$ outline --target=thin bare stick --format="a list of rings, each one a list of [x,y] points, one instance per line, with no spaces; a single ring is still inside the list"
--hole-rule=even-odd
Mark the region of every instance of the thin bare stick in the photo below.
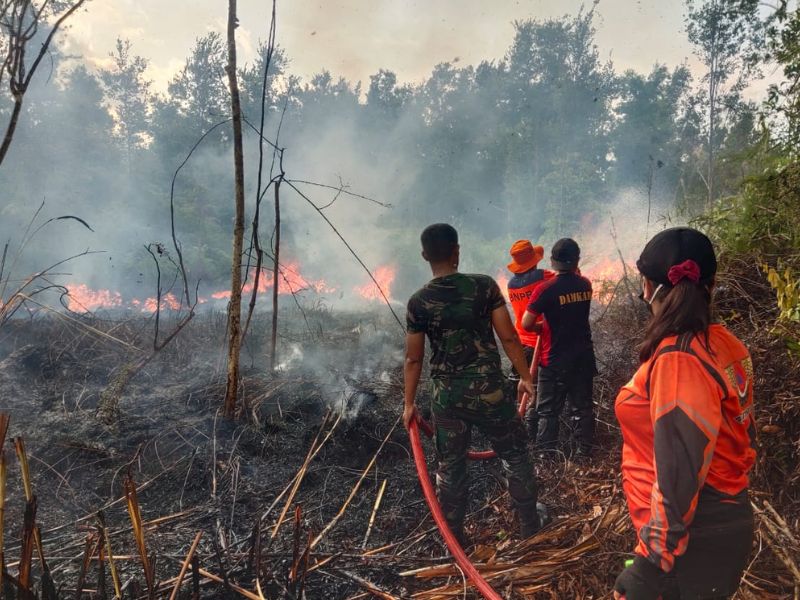
[[[387,484],[388,480],[384,479],[378,492],[365,535],[361,547],[362,549],[366,549],[367,544],[375,522],[377,512],[380,506]]]
[[[398,600],[398,598],[380,588],[375,584],[349,571],[341,569],[337,569],[338,573],[348,579],[356,583],[370,594],[383,600]]]
[[[99,533],[105,544],[106,553],[112,578],[112,582],[114,586],[115,593],[118,598],[122,598],[121,584],[114,559],[108,528],[107,528],[104,515],[102,511],[98,511],[97,517]]]
[[[390,302],[384,291],[370,270],[343,236],[319,207],[289,180],[283,180],[318,213],[340,239],[351,254],[366,272],[379,291],[385,303],[400,327],[405,331],[405,327]]]
[[[180,570],[177,580],[170,596],[169,600],[176,600],[180,588],[186,573],[202,536],[202,530],[196,534],[196,535],[185,558]]]
[[[310,548],[314,549],[328,532],[334,528],[359,490],[362,483],[374,465],[378,456],[400,421],[399,416],[381,443],[375,453],[366,467],[337,514],[322,530],[310,544]]]
[[[262,522],[266,519],[277,504],[295,484],[298,479],[304,476],[305,472],[302,467],[290,481],[263,514],[261,515],[260,520]],[[323,439],[315,448],[313,442],[311,449],[309,463],[314,459],[329,439],[342,418],[340,413],[336,420]],[[307,465],[306,460],[303,465]],[[324,418],[323,423],[326,422]]]
[[[347,186],[345,185],[336,186],[309,181],[296,179],[286,180],[294,183],[308,185],[337,191],[337,194],[341,193],[356,198],[363,199],[382,207],[386,208],[390,208],[393,206],[389,203],[385,203],[364,195],[348,191]]]
[[[271,535],[270,540],[274,540],[280,527],[303,480],[309,464],[312,459],[314,451],[330,415],[330,410],[325,416],[322,424],[316,436],[296,477],[295,477],[293,486],[278,520],[273,528]]]
[[[83,589],[87,572],[91,563],[92,558],[97,551],[98,545],[102,543],[100,538],[90,534],[86,538],[83,558],[77,581],[75,600],[80,600],[83,594]]]

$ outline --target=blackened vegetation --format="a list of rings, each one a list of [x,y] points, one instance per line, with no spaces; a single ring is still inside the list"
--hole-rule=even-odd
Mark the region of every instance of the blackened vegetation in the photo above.
[[[464,582],[445,551],[421,496],[404,432],[395,426],[401,403],[401,340],[390,320],[309,310],[310,328],[299,318],[287,318],[281,334],[288,359],[273,376],[265,367],[269,315],[255,319],[243,351],[242,407],[238,422],[223,418],[218,405],[225,388],[225,368],[224,349],[224,314],[200,316],[129,385],[121,401],[121,418],[113,430],[93,415],[100,396],[129,349],[58,318],[11,321],[0,336],[0,384],[11,421],[9,435],[25,438],[44,554],[59,598],[78,598],[79,580],[87,595],[113,598],[114,584],[107,550],[110,546],[124,597],[147,597],[150,593],[124,492],[133,484],[143,525],[144,553],[153,567],[153,596],[170,598],[182,570],[185,576],[176,597],[222,597],[277,598],[433,597],[463,593]],[[615,394],[636,368],[635,347],[647,314],[628,290],[637,284],[610,286],[604,302],[596,307],[594,329],[601,372],[596,384],[599,452],[591,462],[578,463],[561,454],[536,462],[544,500],[555,521],[530,542],[519,542],[498,467],[493,461],[471,466],[472,494],[467,528],[474,562],[495,587],[508,598],[604,597],[635,543],[619,483],[619,435],[613,412]],[[796,385],[786,385],[798,371],[769,335],[769,288],[760,278],[730,271],[719,285],[720,314],[753,349],[758,379],[760,455],[752,497],[760,515],[755,561],[746,575],[741,598],[782,598],[793,590],[791,535],[797,540],[797,416]],[[17,577],[26,502],[14,452],[7,443],[8,477],[5,513],[5,559],[10,577]],[[131,343],[151,333],[139,319],[115,321],[92,318],[91,326]],[[34,550],[30,578],[35,592],[45,598],[41,568]],[[385,493],[377,512],[374,503],[385,480]],[[364,540],[373,511],[376,521],[365,546]],[[786,518],[782,524],[765,502]]]

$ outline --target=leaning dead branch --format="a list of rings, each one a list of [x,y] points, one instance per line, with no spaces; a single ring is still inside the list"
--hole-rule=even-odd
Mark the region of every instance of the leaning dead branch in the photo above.
[[[8,152],[21,115],[25,95],[42,61],[48,54],[50,46],[56,34],[66,21],[84,4],[87,0],[74,0],[70,2],[58,2],[26,0],[1,0],[0,5],[0,73],[0,86],[7,85],[4,80],[7,74],[8,89],[14,102],[0,147],[0,164],[1,166]],[[31,47],[36,39],[41,37],[41,30],[47,27],[51,23],[49,30],[41,42],[37,52]],[[35,57],[31,63],[27,62],[30,56]]]
[[[365,534],[361,547],[361,548],[365,550],[374,525],[376,516],[382,500],[387,484],[388,480],[384,479],[378,492]]]

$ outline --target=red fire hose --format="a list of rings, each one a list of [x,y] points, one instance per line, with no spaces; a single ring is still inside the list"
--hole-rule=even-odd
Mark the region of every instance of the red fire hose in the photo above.
[[[449,550],[466,576],[487,600],[502,600],[501,596],[492,588],[480,574],[471,562],[448,526],[436,496],[435,491],[428,472],[427,465],[419,434],[419,423],[413,419],[409,425],[409,432],[415,464],[424,495],[435,522],[440,531]]]
[[[533,381],[536,381],[540,359],[542,341],[540,336],[536,344],[530,368],[530,373]],[[496,457],[496,453],[492,450],[476,451],[472,450],[467,453],[467,458],[471,460],[487,460]],[[520,417],[524,417],[530,398],[526,392],[519,400],[518,407],[518,412]],[[418,418],[420,428],[428,438],[432,437],[434,432],[431,424],[420,417]]]
[[[415,465],[424,496],[435,522],[441,533],[447,547],[466,576],[486,600],[502,600],[502,598],[481,575],[473,565],[449,527],[440,506],[427,468],[427,464],[419,434],[421,428],[429,438],[433,435],[433,429],[429,423],[419,418],[411,421],[409,425],[409,432]],[[540,357],[541,343],[540,337],[536,345],[530,371],[532,378],[536,377]],[[482,460],[496,457],[494,450],[487,451],[472,451],[468,453],[468,458],[472,460]],[[519,416],[524,416],[529,400],[528,393],[522,395],[519,402]]]

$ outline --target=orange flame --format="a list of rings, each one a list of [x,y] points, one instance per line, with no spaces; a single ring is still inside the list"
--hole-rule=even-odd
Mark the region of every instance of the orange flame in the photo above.
[[[510,280],[507,274],[503,271],[498,271],[497,275],[495,279],[506,301],[509,302],[508,289],[508,285]]]
[[[177,311],[182,307],[181,303],[175,295],[171,293],[168,293],[161,297],[160,309],[163,311],[168,309]],[[153,313],[159,307],[157,297],[146,298],[145,302],[133,301],[132,304],[137,305],[141,304],[141,311],[144,312]]]
[[[396,272],[395,268],[387,265],[378,267],[373,273],[374,278],[378,285],[377,287],[375,282],[371,280],[367,283],[361,286],[356,286],[354,289],[363,299],[374,301],[384,301],[384,296],[391,299],[391,288],[396,276]],[[383,295],[381,293],[382,289]]]
[[[625,268],[620,261],[608,258],[604,258],[597,263],[585,269],[582,269],[584,276],[597,283],[606,282],[617,282],[623,278],[625,274]]]
[[[631,265],[624,265],[620,260],[607,257],[583,270],[583,275],[592,281],[595,300],[601,304],[608,304],[613,297],[618,284],[626,276],[626,268],[628,274],[637,272]]]
[[[121,307],[123,303],[121,294],[106,289],[94,290],[83,284],[67,284],[66,287],[68,294],[66,298],[67,307],[72,311],[84,313],[94,311],[98,309],[108,309]]]
[[[329,293],[337,291],[323,280],[308,280],[300,272],[299,263],[291,262],[279,267],[278,294],[293,294],[307,290],[311,290],[318,294]],[[265,293],[273,287],[273,269],[262,268],[258,284],[258,293]],[[221,290],[211,294],[212,299],[230,299],[230,290]],[[244,286],[242,290],[244,294],[252,293],[255,286],[252,277]]]

